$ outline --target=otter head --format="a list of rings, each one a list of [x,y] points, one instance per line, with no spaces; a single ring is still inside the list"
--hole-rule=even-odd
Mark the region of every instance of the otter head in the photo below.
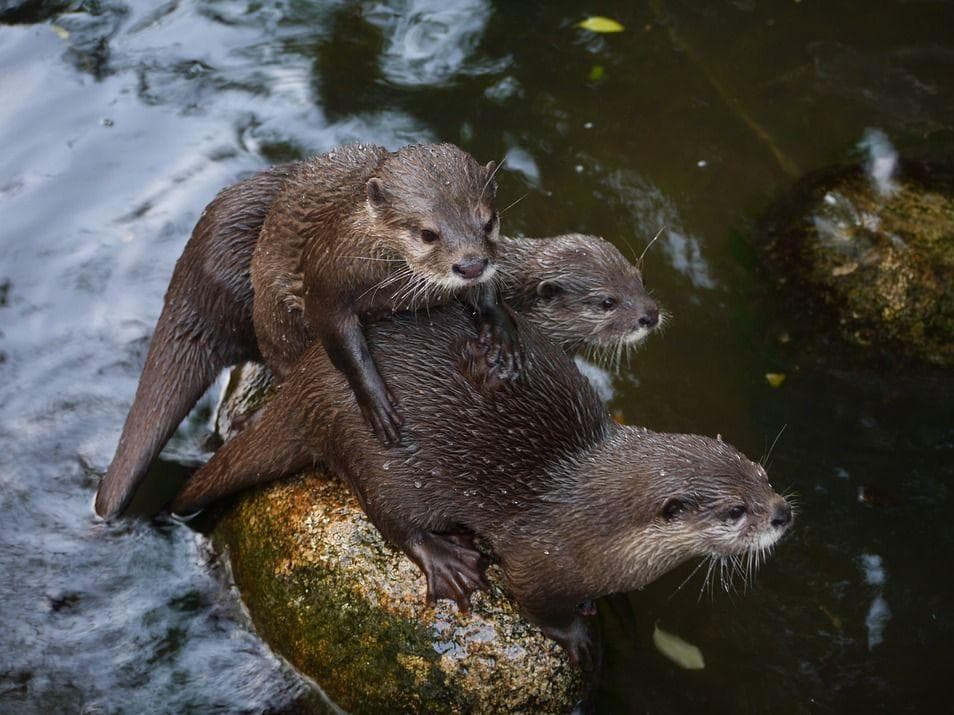
[[[490,280],[495,274],[499,220],[495,204],[494,162],[481,166],[467,153],[451,144],[405,146],[388,157],[366,183],[367,205],[376,234],[388,252],[405,260],[413,277],[429,287],[437,286],[450,292]]]
[[[599,237],[576,234],[571,234],[541,241],[531,274],[532,283],[523,312],[551,338],[559,342],[568,353],[580,352],[618,364],[622,355],[641,341],[663,321],[659,308],[644,286],[640,271],[625,258],[615,246]]]
[[[713,563],[730,564],[747,578],[791,524],[794,512],[787,500],[774,491],[762,466],[753,462],[722,440],[692,435],[654,435],[649,432],[652,455],[643,462],[648,468],[649,499],[643,507],[651,510],[653,540],[666,546],[657,559],[668,564],[661,572],[695,556],[711,557]],[[724,580],[725,575],[720,567],[720,575]]]

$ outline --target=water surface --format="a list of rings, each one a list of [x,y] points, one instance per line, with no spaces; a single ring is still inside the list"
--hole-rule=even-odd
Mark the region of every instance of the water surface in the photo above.
[[[599,5],[413,0],[374,2],[100,2],[0,3],[0,336],[0,710],[20,712],[266,711],[293,708],[311,687],[271,654],[250,629],[224,567],[201,534],[165,520],[104,525],[92,516],[92,497],[118,438],[172,268],[199,213],[219,188],[267,164],[302,157],[357,138],[394,147],[417,140],[458,142],[482,161],[507,157],[500,193],[504,225],[511,234],[546,235],[572,230],[598,233],[637,253],[662,228],[666,229],[646,258],[646,281],[674,317],[615,382],[612,404],[630,423],[722,436],[757,458],[787,424],[769,465],[774,485],[800,495],[796,526],[747,590],[700,592],[703,576],[687,565],[639,593],[606,599],[600,617],[608,633],[607,670],[596,699],[606,712],[923,710],[948,702],[945,680],[952,654],[950,488],[954,465],[951,376],[922,369],[864,366],[835,344],[793,345],[780,340],[791,326],[814,320],[773,297],[773,276],[759,259],[756,218],[808,171],[854,157],[867,128],[879,128],[899,151],[942,155],[954,142],[954,10],[948,3],[902,2],[842,7],[810,2],[606,3]],[[653,649],[656,623],[702,649],[706,670],[682,671]],[[589,11],[623,22],[624,33],[598,36],[573,27]],[[201,445],[184,437],[172,449],[180,460],[202,458]],[[786,373],[782,388],[768,387],[765,372]]]

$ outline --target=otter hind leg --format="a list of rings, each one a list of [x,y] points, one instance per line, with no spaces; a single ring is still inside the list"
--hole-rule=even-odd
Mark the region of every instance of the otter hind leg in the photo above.
[[[194,513],[214,501],[250,487],[300,472],[314,464],[316,460],[290,421],[295,417],[286,401],[277,398],[262,409],[258,416],[244,430],[224,444],[213,456],[211,460],[197,471],[187,482],[171,504],[171,511],[182,514]]]

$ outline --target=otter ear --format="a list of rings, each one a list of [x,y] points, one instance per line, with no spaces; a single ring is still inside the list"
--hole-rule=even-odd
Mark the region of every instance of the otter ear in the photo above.
[[[387,196],[382,181],[376,177],[371,177],[366,183],[367,196],[372,205],[376,207],[380,207],[386,204],[387,200]]]
[[[562,293],[564,290],[563,286],[556,281],[551,279],[540,281],[537,287],[537,294],[540,298],[545,300],[550,299]]]

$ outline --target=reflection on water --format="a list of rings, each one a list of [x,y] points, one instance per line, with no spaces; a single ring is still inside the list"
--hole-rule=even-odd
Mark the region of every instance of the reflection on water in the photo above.
[[[942,567],[954,552],[954,533],[948,525],[954,444],[951,377],[909,370],[900,375],[853,368],[834,347],[819,356],[783,340],[792,324],[812,317],[782,313],[769,300],[751,229],[761,208],[791,185],[791,166],[802,173],[852,156],[867,127],[877,127],[898,151],[942,152],[954,136],[952,9],[941,3],[883,4],[876,13],[802,3],[677,4],[610,2],[598,9],[628,28],[611,38],[581,32],[579,4],[402,1],[247,3],[231,0],[157,3],[108,1],[5,3],[0,9],[0,207],[0,603],[0,702],[4,711],[261,711],[291,704],[309,687],[271,654],[250,631],[221,561],[200,534],[174,521],[103,525],[92,518],[92,495],[118,438],[171,269],[199,213],[219,188],[271,162],[290,160],[357,138],[393,146],[432,138],[459,142],[483,161],[508,156],[500,193],[502,207],[526,194],[502,219],[508,233],[540,236],[575,230],[604,235],[635,255],[665,226],[644,265],[647,284],[675,316],[664,335],[654,337],[607,393],[627,420],[661,429],[720,434],[756,458],[788,424],[769,465],[775,487],[797,491],[800,507],[796,527],[745,594],[703,594],[687,566],[640,593],[606,599],[600,615],[608,637],[607,670],[597,697],[603,711],[769,710],[923,709],[948,699],[943,691],[952,633],[951,578]],[[684,672],[654,651],[654,623],[701,648],[707,668]],[[207,453],[200,438],[211,397],[167,455],[187,462]],[[787,373],[779,390],[765,384],[765,372]]]

